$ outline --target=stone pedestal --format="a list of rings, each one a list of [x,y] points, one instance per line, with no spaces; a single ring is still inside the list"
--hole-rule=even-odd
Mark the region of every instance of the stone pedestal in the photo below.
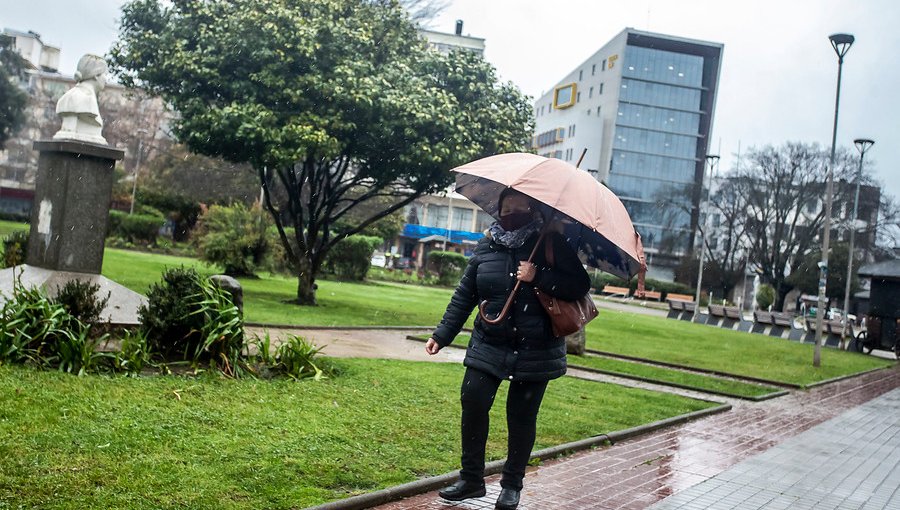
[[[146,303],[145,297],[100,275],[102,266],[115,161],[124,158],[124,151],[106,146],[80,141],[54,140],[34,142],[34,148],[40,152],[26,264],[0,271],[0,300],[10,298],[17,283],[25,287],[42,287],[52,298],[67,281],[77,280],[100,285],[100,295],[110,294],[110,300],[101,315],[101,320],[120,325],[134,325],[138,323],[137,311],[141,304]]]
[[[54,270],[94,274],[101,274],[104,244],[107,227],[115,162],[124,157],[124,151],[106,146],[78,141],[54,141],[35,141],[34,148],[40,152],[31,219],[31,228],[26,260],[28,265]]]

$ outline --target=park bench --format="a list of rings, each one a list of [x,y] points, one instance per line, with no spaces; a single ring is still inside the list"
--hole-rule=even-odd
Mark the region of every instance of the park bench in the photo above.
[[[672,300],[687,301],[691,302],[695,299],[691,296],[683,294],[672,293],[668,293],[667,296],[667,300]]]
[[[673,300],[667,299],[667,303],[669,306],[669,311],[666,318],[674,319],[678,319],[680,315],[684,312],[684,302],[679,300]]]
[[[623,297],[627,297],[630,292],[629,288],[606,285],[603,288],[602,293],[609,296],[616,296],[620,295]]]
[[[792,339],[792,336],[796,338],[799,331],[795,334],[794,319],[795,316],[791,313],[781,312],[772,312],[772,319],[774,327],[770,333],[771,336],[776,336],[787,339]]]
[[[740,308],[736,307],[732,307],[724,306],[724,313],[725,317],[720,324],[720,327],[728,329],[735,329],[736,325],[739,329],[743,320]],[[748,323],[747,328],[751,327]]]
[[[771,312],[760,310],[756,310],[754,313],[754,324],[750,332],[760,334],[769,334],[774,326],[774,323]]]
[[[719,326],[723,322],[725,318],[725,309],[724,305],[708,304],[708,313],[706,321],[707,325]]]
[[[661,301],[661,293],[654,291],[644,291],[643,295],[635,296],[641,298],[639,299]]]
[[[825,320],[823,324],[823,333],[824,345],[831,347],[840,347],[841,343],[841,333],[842,325],[840,321],[833,321]],[[816,329],[816,319],[813,317],[805,317],[806,333],[803,339],[804,343],[815,343]]]
[[[684,312],[678,318],[682,320],[691,321],[696,311],[696,303],[687,301],[683,303]]]

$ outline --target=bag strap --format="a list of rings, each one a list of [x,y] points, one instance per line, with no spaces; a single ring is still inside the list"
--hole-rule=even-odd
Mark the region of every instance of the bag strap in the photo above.
[[[482,301],[479,306],[479,314],[482,320],[492,325],[497,324],[504,320],[509,311],[511,305],[515,295],[522,282],[523,281],[517,279],[515,286],[509,295],[499,315],[494,319],[489,319],[484,311],[487,304],[486,300]],[[546,233],[542,232],[531,253],[527,261],[530,263],[533,259],[541,242],[545,239]]]

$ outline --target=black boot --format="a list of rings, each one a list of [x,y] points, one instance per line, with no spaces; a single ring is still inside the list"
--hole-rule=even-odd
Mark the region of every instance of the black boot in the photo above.
[[[445,500],[456,501],[472,498],[483,497],[486,493],[484,482],[473,482],[460,479],[452,485],[439,491],[439,496]]]
[[[509,489],[502,489],[495,505],[496,510],[515,510],[519,503],[520,495],[520,491]]]

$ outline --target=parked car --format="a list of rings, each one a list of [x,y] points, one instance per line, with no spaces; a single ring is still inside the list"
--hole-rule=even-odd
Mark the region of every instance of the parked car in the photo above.
[[[373,255],[370,262],[372,266],[382,267],[382,268],[386,266],[386,258],[384,254],[375,252]]]

